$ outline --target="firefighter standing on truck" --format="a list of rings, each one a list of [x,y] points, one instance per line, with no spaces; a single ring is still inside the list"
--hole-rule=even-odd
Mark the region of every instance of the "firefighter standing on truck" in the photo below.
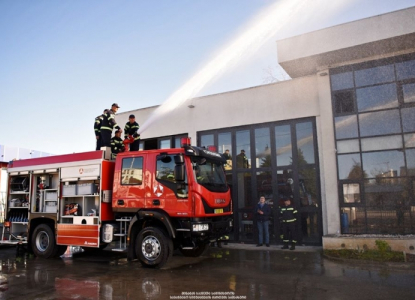
[[[100,130],[101,132],[101,127],[102,121],[105,116],[105,115],[108,110],[106,109],[102,112],[104,113],[100,115],[95,118],[94,126],[94,130],[96,138],[96,150],[100,150],[101,146],[101,140],[102,142]]]
[[[130,135],[134,137],[134,142],[132,142],[129,146],[130,151],[138,151],[139,149],[139,145],[140,135],[136,134],[139,128],[139,124],[135,121],[135,117],[132,113],[129,117],[129,120],[126,124],[124,130],[124,137],[125,139],[129,139]]]
[[[101,123],[100,134],[101,132],[101,147],[103,146],[107,147],[111,147],[111,137],[113,129],[121,130],[120,126],[116,123],[115,118],[115,114],[117,111],[119,107],[117,103],[113,103],[111,109],[106,112]]]
[[[295,245],[297,241],[296,226],[297,214],[297,210],[291,203],[291,198],[284,198],[284,205],[280,207],[280,219],[282,226],[283,240],[284,246],[280,249],[286,249],[295,250]],[[289,249],[289,244],[291,241],[291,246]]]
[[[125,150],[125,146],[122,139],[121,140],[121,135],[122,131],[119,129],[115,132],[115,136],[111,138],[111,145],[112,159],[115,159],[118,153],[122,152]]]

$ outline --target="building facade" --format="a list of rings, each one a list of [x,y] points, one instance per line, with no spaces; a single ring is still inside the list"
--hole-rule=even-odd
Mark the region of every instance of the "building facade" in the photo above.
[[[273,244],[279,242],[280,226],[276,209],[282,198],[291,197],[299,210],[298,223],[299,243],[307,245],[320,245],[323,236],[338,233],[365,234],[415,234],[415,18],[415,7],[406,9],[353,22],[278,41],[278,62],[293,79],[281,82],[192,99],[157,120],[141,134],[141,149],[180,147],[180,137],[189,137],[199,146],[216,146],[219,152],[229,151],[231,158],[225,168],[232,193],[235,215],[235,229],[232,240],[256,243],[256,226],[252,210],[261,195],[274,207],[271,231]],[[126,124],[129,114],[134,113],[138,124],[142,124],[157,110],[157,106],[117,114],[118,124]]]

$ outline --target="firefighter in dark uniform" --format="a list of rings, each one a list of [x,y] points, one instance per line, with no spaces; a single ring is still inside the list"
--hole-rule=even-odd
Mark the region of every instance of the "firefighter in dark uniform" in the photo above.
[[[297,215],[297,210],[291,203],[291,198],[284,198],[284,205],[280,207],[280,221],[282,226],[283,240],[284,246],[280,249],[286,249],[295,250],[295,245],[297,241],[296,225]],[[289,244],[291,241],[291,246],[289,249]]]
[[[115,159],[118,153],[122,152],[125,150],[125,146],[122,139],[121,140],[121,135],[122,131],[121,130],[117,130],[115,133],[115,136],[111,138],[111,145],[112,159]]]
[[[120,126],[116,123],[115,118],[115,114],[117,111],[119,107],[117,103],[113,103],[111,109],[109,110],[105,113],[101,123],[100,134],[101,132],[101,147],[105,146],[107,147],[111,147],[111,137],[113,129],[121,130]]]
[[[129,145],[130,149],[130,151],[138,151],[139,149],[139,145],[140,135],[136,134],[139,128],[139,124],[135,121],[135,117],[132,113],[129,117],[129,121],[126,124],[124,130],[124,138],[128,140],[129,136],[133,136],[134,138],[134,142]]]
[[[100,135],[102,121],[105,116],[105,115],[108,110],[106,109],[102,112],[104,113],[100,115],[95,118],[94,126],[94,130],[96,138],[96,150],[100,150],[101,146],[101,133]]]

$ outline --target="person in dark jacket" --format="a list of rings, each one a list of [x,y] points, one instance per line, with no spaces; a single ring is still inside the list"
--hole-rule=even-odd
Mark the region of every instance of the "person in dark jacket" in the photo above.
[[[104,113],[100,115],[95,118],[94,126],[94,130],[96,138],[96,150],[100,150],[101,146],[101,136],[100,131],[101,133],[101,127],[102,121],[105,116],[106,112],[107,114],[107,109],[106,109],[102,112]]]
[[[284,198],[284,205],[280,207],[280,221],[282,226],[283,240],[284,246],[280,249],[286,249],[295,250],[295,246],[297,241],[296,239],[297,235],[296,232],[297,210],[291,203],[291,198]],[[291,246],[289,249],[289,244],[291,241]]]
[[[122,152],[125,150],[125,146],[122,139],[121,140],[121,135],[122,131],[121,130],[117,130],[115,133],[115,135],[112,139],[111,137],[111,145],[112,159],[115,159],[118,153]]]
[[[113,103],[111,109],[107,110],[107,112],[105,113],[101,123],[101,129],[100,127],[101,133],[101,147],[105,146],[106,147],[111,147],[111,136],[114,128],[118,130],[121,130],[120,126],[116,123],[115,118],[115,114],[117,111],[119,107],[117,103]]]
[[[271,215],[271,207],[266,203],[265,202],[265,197],[261,195],[259,202],[256,206],[254,212],[256,218],[259,236],[257,247],[258,247],[262,246],[264,241],[265,241],[266,246],[269,247],[269,219]]]
[[[126,124],[124,130],[124,138],[127,139],[131,136],[135,137],[134,138],[134,142],[129,145],[130,152],[131,151],[137,151],[139,150],[139,146],[140,136],[137,132],[139,128],[139,124],[135,121],[135,117],[132,113],[129,117],[129,121]]]

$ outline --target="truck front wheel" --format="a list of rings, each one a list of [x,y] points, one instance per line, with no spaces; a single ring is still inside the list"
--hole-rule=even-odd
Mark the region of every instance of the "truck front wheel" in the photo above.
[[[164,232],[158,228],[154,227],[148,227],[141,230],[138,234],[136,241],[135,248],[136,254],[140,261],[144,266],[153,267],[162,267],[168,260],[173,250],[171,246],[171,242]]]
[[[37,257],[48,258],[54,257],[58,254],[58,250],[60,250],[56,244],[55,236],[52,230],[48,225],[44,224],[39,224],[33,232],[31,242],[32,249],[34,253]]]

